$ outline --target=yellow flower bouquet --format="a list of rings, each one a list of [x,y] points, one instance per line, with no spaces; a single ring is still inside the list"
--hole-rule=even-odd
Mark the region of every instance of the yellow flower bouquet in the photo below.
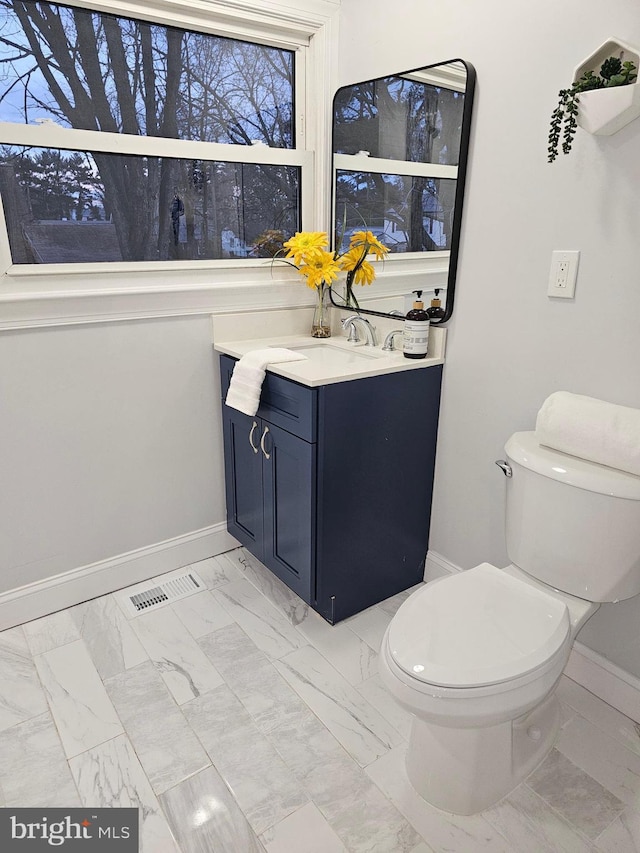
[[[322,319],[323,309],[326,305],[326,293],[341,272],[346,272],[345,307],[359,308],[353,289],[353,284],[370,285],[375,277],[375,269],[367,259],[368,254],[374,256],[375,260],[383,260],[389,250],[369,231],[362,230],[354,233],[350,240],[349,248],[341,254],[328,251],[329,240],[326,232],[298,232],[283,244],[283,249],[287,251],[284,260],[294,265],[305,279],[308,287],[316,289],[318,294],[318,312]],[[319,337],[327,337],[331,334],[326,318],[317,322],[315,318],[312,334]]]

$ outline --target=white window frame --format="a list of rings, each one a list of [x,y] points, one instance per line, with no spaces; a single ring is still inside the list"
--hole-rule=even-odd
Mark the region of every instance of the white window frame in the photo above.
[[[243,39],[296,51],[296,149],[275,149],[264,145],[244,146],[107,133],[66,128],[51,122],[35,125],[0,122],[0,143],[81,150],[106,150],[126,154],[175,157],[215,161],[289,165],[301,168],[301,217],[304,230],[325,230],[329,215],[329,181],[330,99],[335,86],[336,19],[340,0],[117,0],[59,0],[63,3],[196,31]],[[285,265],[257,259],[91,263],[85,264],[12,264],[4,215],[0,205],[0,329],[138,317],[198,313],[246,307],[279,307],[306,303],[310,299],[294,270]]]

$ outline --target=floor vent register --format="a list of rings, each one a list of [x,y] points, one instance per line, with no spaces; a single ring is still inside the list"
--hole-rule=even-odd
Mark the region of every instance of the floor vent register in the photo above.
[[[120,605],[125,611],[127,616],[131,618],[194,594],[205,590],[206,588],[200,577],[193,571],[183,569],[172,578],[171,574],[164,577],[161,583],[156,580],[139,584],[127,590],[125,595],[121,593],[117,596]]]

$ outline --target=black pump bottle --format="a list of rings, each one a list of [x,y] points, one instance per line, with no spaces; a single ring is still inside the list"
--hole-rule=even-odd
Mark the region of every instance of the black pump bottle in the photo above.
[[[438,297],[440,290],[438,287],[435,291],[435,295],[431,302],[430,306],[427,310],[427,313],[430,319],[431,320],[436,319],[440,319],[445,316],[445,312],[441,305],[441,301]]]
[[[403,353],[406,358],[420,359],[427,357],[429,330],[429,317],[427,311],[424,310],[424,304],[421,299],[422,291],[413,291],[417,296],[412,309],[407,313],[404,326],[403,345]]]

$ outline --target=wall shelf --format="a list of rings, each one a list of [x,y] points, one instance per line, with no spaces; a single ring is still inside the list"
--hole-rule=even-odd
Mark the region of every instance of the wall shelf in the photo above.
[[[595,135],[610,135],[614,134],[640,115],[640,83],[636,82],[628,85],[589,91],[579,94],[578,125],[588,132]],[[574,69],[573,82],[577,81],[584,73],[590,70],[597,74],[603,61],[611,56],[617,56],[623,61],[632,61],[640,69],[640,51],[620,40],[611,38]]]

